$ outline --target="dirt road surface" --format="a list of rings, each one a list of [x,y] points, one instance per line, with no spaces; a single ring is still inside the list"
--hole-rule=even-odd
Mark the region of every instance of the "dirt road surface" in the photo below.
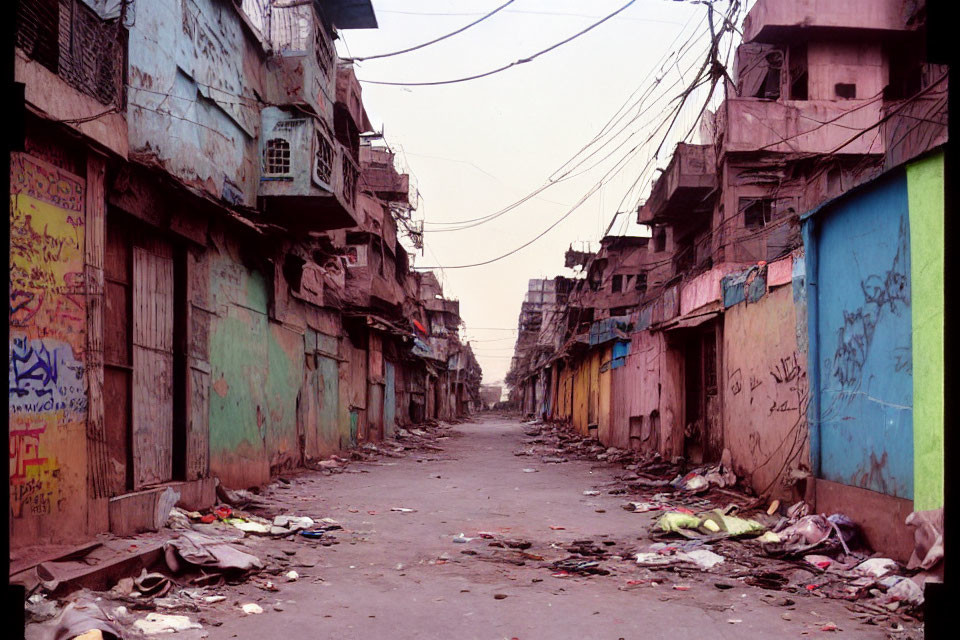
[[[656,571],[638,568],[628,552],[650,543],[645,534],[654,516],[623,511],[623,498],[602,491],[620,468],[582,461],[548,465],[535,458],[513,456],[523,439],[521,422],[490,418],[457,426],[455,436],[441,441],[442,453],[352,465],[353,472],[323,478],[309,472],[294,478],[285,493],[286,502],[303,514],[336,518],[344,527],[335,546],[321,547],[306,541],[248,541],[255,552],[286,559],[301,576],[293,583],[276,576],[277,593],[266,592],[251,583],[227,588],[227,600],[206,611],[204,628],[211,638],[328,638],[455,639],[660,638],[681,639],[828,636],[887,638],[887,630],[858,622],[842,601],[765,590],[713,573]],[[569,556],[565,549],[572,541],[591,539],[625,557],[601,562],[611,575],[554,577],[548,562]],[[526,552],[544,557],[543,562],[522,557],[518,552],[489,547],[490,540],[476,537],[480,530],[533,543]],[[237,605],[258,602],[264,613],[245,616]],[[453,542],[459,533],[475,539],[465,543]],[[600,496],[585,496],[583,492],[600,488]],[[484,558],[495,553],[509,561]],[[725,590],[715,586],[718,582],[734,586]],[[301,559],[316,566],[296,566]],[[822,630],[832,622],[838,631]],[[415,509],[405,513],[391,508]]]

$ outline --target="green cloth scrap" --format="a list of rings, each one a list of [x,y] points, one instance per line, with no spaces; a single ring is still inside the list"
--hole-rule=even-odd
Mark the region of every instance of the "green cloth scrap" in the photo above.
[[[728,515],[724,515],[719,508],[700,514],[701,521],[700,526],[700,530],[709,533],[710,529],[703,526],[703,522],[712,521],[718,526],[720,531],[724,532],[729,536],[733,537],[749,535],[758,535],[764,532],[766,528],[763,524],[751,519],[746,519]]]

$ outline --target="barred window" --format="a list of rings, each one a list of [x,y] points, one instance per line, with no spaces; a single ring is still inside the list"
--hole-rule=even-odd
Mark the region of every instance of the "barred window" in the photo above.
[[[325,184],[330,185],[332,181],[332,175],[334,159],[334,150],[332,145],[325,135],[318,130],[316,134],[315,163],[315,176],[317,180]]]
[[[316,26],[315,36],[316,46],[316,56],[318,64],[325,77],[330,79],[334,66],[334,54],[329,40],[324,27],[319,20]]]
[[[275,138],[267,140],[265,148],[264,169],[264,174],[268,176],[281,176],[290,174],[291,165],[290,154],[290,145],[288,141],[280,138]]]
[[[344,198],[348,204],[353,205],[356,198],[356,193],[359,175],[357,170],[350,159],[348,154],[344,153],[342,157],[343,183],[343,194]]]

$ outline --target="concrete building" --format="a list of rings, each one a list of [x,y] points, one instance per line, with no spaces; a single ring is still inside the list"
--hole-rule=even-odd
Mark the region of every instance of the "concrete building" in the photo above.
[[[924,62],[923,6],[891,0],[858,4],[758,0],[750,10],[726,95],[717,112],[703,115],[707,144],[680,144],[638,211],[638,222],[650,226],[651,238],[605,238],[599,253],[583,257],[585,279],[576,282],[569,304],[563,345],[534,359],[515,358],[510,378],[512,392],[534,397],[541,416],[566,423],[606,444],[686,459],[694,464],[723,462],[760,496],[813,503],[818,511],[845,513],[859,521],[873,547],[906,561],[913,541],[903,521],[911,511],[942,507],[942,451],[942,359],[935,354],[942,331],[942,252],[936,224],[942,224],[942,146],[946,140],[946,69]],[[921,288],[931,321],[913,324],[911,286]],[[911,373],[920,351],[925,353],[922,389]],[[925,413],[924,425],[914,428],[914,406]],[[913,266],[911,250],[922,256],[923,272]],[[542,401],[532,382],[546,380]],[[532,339],[521,335],[516,352]]]
[[[77,541],[105,531],[125,534],[152,527],[157,496],[168,487],[178,491],[181,506],[193,509],[212,505],[216,479],[228,487],[247,488],[323,455],[389,436],[398,425],[455,417],[478,405],[480,368],[458,336],[459,308],[435,286],[426,300],[421,283],[433,274],[412,274],[396,225],[411,207],[406,178],[386,160],[390,151],[361,144],[360,134],[371,129],[352,68],[338,62],[333,44],[337,30],[377,27],[370,1],[317,0],[299,3],[215,0],[137,2],[69,0],[24,0],[19,6],[15,78],[26,86],[26,139],[11,161],[10,426],[12,545]]]

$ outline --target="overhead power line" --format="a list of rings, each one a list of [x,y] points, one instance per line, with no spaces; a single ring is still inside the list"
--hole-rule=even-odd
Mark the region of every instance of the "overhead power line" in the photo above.
[[[588,168],[574,173],[576,169],[602,149],[610,144],[631,125],[666,97],[666,92],[644,107],[644,102],[660,84],[663,75],[657,77],[654,81],[631,106],[630,101],[638,94],[644,85],[653,75],[657,68],[655,65],[644,78],[639,86],[595,136],[553,172],[545,183],[527,195],[498,211],[475,218],[453,221],[425,221],[425,224],[447,228],[443,229],[424,229],[432,233],[447,231],[456,231],[473,227],[493,220],[518,207],[537,195],[561,182],[590,171],[604,161],[621,148],[643,129],[634,132],[600,160]],[[673,45],[679,40],[683,32],[683,29],[669,46],[671,53],[661,58],[660,74],[663,74],[671,58],[684,56],[689,50],[697,34],[691,34],[686,41],[677,49],[673,49]],[[640,110],[622,127],[615,132],[610,126],[617,124],[635,108]],[[592,152],[578,160],[576,159],[604,138],[609,138]],[[679,79],[666,89],[672,89],[679,81]],[[558,174],[566,168],[565,172],[558,176]]]
[[[671,113],[664,114],[665,118],[651,133],[646,139],[632,148],[621,160],[593,185],[583,197],[566,212],[533,238],[508,252],[490,259],[474,263],[455,265],[446,265],[447,269],[471,268],[493,263],[513,255],[537,241],[571,215],[601,188],[624,169],[633,152],[649,143],[666,124],[666,130],[653,156],[658,156],[683,107],[695,89],[706,84],[710,84],[710,92],[707,98],[708,102],[718,81],[725,76],[725,71],[717,56],[718,45],[725,32],[733,31],[730,27],[733,23],[729,18],[740,9],[739,0],[733,0],[719,32],[715,30],[713,22],[713,7],[711,3],[706,2],[711,34],[711,45],[708,53],[693,79],[674,101],[676,104]],[[648,171],[643,171],[634,182],[633,188]],[[648,161],[647,170],[651,166]],[[612,226],[616,218],[610,222]]]
[[[634,4],[637,0],[631,0],[618,9],[580,31],[567,38],[529,56],[492,70],[471,76],[447,80],[424,82],[404,82],[359,80],[368,84],[372,84],[396,86],[437,86],[464,82],[494,75],[518,65],[530,62],[537,58],[578,38],[612,18]]]
[[[394,56],[407,53],[421,49],[442,41],[460,33],[486,20],[502,10],[514,2],[516,0],[508,0],[508,1],[476,20],[452,32],[424,43],[398,51],[370,56],[349,58],[348,61],[355,62],[377,59]]]

